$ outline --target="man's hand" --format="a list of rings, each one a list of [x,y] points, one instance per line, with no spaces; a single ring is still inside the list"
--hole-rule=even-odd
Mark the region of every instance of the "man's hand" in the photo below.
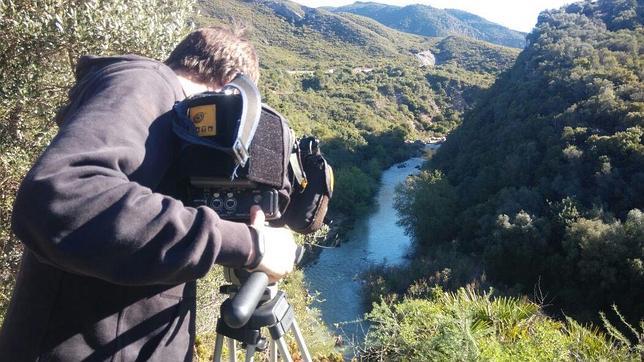
[[[265,242],[265,250],[264,255],[260,263],[253,271],[261,271],[266,273],[269,278],[269,283],[273,283],[279,280],[284,276],[292,271],[294,266],[296,255],[297,246],[294,241],[292,233],[288,230],[284,228],[273,228],[265,226],[265,215],[259,206],[252,206],[251,211],[250,220],[252,225],[263,233]]]

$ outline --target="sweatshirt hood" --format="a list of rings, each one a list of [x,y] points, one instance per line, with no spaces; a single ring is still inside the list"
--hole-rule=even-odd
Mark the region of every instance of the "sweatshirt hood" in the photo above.
[[[106,56],[97,56],[93,55],[81,56],[77,63],[75,71],[75,83],[68,93],[68,102],[62,107],[58,111],[54,119],[57,125],[61,126],[66,115],[76,102],[82,98],[81,95],[85,93],[87,85],[94,79],[101,74],[110,72],[110,66],[119,63],[125,63],[126,67],[128,62],[140,64],[142,62],[149,63],[151,67],[165,66],[161,63],[152,59],[137,55],[129,54],[130,55]]]
[[[76,66],[75,73],[76,82],[82,81],[85,77],[106,67],[113,64],[126,61],[151,61],[151,59],[136,55],[103,56],[88,55],[86,56],[81,56],[78,61]]]

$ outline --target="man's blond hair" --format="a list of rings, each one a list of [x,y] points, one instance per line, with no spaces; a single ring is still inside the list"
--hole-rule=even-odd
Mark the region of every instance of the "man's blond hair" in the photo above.
[[[191,33],[177,45],[165,62],[173,70],[184,73],[195,81],[206,84],[216,84],[223,85],[231,81],[238,73],[242,73],[257,83],[259,78],[259,65],[254,46],[245,38],[243,29],[239,28],[232,29],[219,26],[212,26],[199,29]]]

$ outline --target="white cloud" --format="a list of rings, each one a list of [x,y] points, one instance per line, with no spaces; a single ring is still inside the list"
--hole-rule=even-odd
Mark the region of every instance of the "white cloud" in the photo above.
[[[452,8],[464,10],[480,16],[494,22],[516,30],[527,32],[531,30],[536,23],[538,15],[542,10],[557,8],[573,2],[572,0],[537,0],[529,1],[507,0],[417,0],[374,0],[374,2],[382,3],[401,6],[412,4],[421,4],[428,5],[439,8]],[[310,7],[329,6],[340,6],[350,4],[355,0],[293,0],[296,2]]]

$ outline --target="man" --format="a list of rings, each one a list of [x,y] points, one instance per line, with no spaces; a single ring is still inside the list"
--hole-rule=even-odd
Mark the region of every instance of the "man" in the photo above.
[[[24,179],[16,199],[12,223],[14,232],[26,246],[13,297],[0,334],[0,361],[151,360],[176,361],[191,360],[195,330],[195,280],[205,275],[215,263],[236,268],[254,266],[276,280],[292,270],[296,248],[291,234],[285,230],[264,227],[262,211],[253,210],[252,226],[223,220],[209,207],[189,208],[168,195],[174,186],[171,167],[179,146],[172,133],[172,107],[175,102],[198,92],[219,89],[241,72],[257,82],[258,64],[254,49],[247,40],[224,28],[204,28],[192,33],[177,46],[165,64],[137,56],[80,58],[76,73],[77,83],[70,92],[69,105],[57,116],[60,131]],[[262,254],[258,245],[261,233],[267,249]]]

